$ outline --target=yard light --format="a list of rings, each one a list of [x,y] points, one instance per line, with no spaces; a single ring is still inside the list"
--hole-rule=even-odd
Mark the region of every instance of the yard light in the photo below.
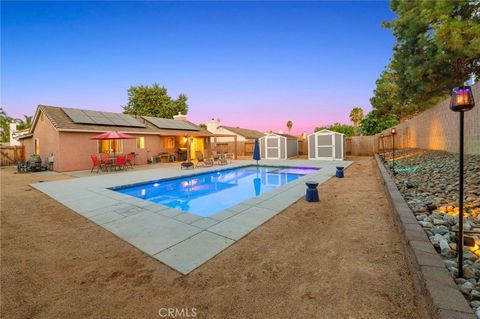
[[[391,130],[392,138],[392,165],[391,169],[394,175],[396,174],[395,169],[395,142],[396,128],[392,128]]]
[[[475,105],[471,87],[469,86],[462,86],[452,90],[451,96],[450,109],[455,112],[459,112],[460,117],[459,146],[459,196],[458,194],[459,208],[458,239],[457,246],[458,270],[458,278],[463,277],[463,260],[464,232],[463,225],[464,193],[464,112],[471,110]]]

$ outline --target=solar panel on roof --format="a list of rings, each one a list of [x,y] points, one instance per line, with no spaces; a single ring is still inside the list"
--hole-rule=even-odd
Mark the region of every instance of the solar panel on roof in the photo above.
[[[199,131],[198,127],[190,123],[178,120],[169,119],[152,117],[142,117],[157,127],[163,129],[187,130],[193,131]]]
[[[113,126],[140,127],[145,127],[147,126],[134,118],[126,114],[122,114],[110,112],[101,112],[97,111],[85,110],[66,108],[61,108],[70,118],[74,122],[80,124],[104,125]]]

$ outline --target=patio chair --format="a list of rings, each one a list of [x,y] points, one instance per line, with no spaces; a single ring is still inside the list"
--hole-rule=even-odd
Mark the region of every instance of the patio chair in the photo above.
[[[112,161],[109,154],[103,153],[100,156],[101,162],[106,166],[110,166],[112,163]]]
[[[196,164],[197,168],[200,164],[205,167],[212,166],[214,165],[213,160],[209,159],[205,159],[203,155],[200,151],[196,151],[197,165]]]
[[[236,156],[232,153],[227,153],[226,156],[226,160],[229,161],[227,162],[231,164],[233,161],[235,157]]]
[[[128,168],[129,165],[132,169],[133,167],[133,155],[130,153],[129,152],[126,156],[126,161],[125,166]]]
[[[216,151],[212,151],[212,159],[214,164],[219,164],[220,158],[220,153],[219,155]]]
[[[115,171],[117,171],[119,169],[126,169],[127,165],[126,160],[126,156],[117,156],[115,159],[114,167],[115,165]]]
[[[225,153],[221,152],[223,153],[219,156],[218,160],[218,164],[221,165],[227,165],[228,163],[227,157]]]
[[[91,155],[92,165],[91,173],[93,173],[93,171],[96,167],[98,173],[100,169],[102,169],[104,166],[104,164],[100,161],[96,155]]]

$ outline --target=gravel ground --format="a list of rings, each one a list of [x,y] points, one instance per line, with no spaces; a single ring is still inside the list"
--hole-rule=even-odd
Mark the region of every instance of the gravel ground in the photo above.
[[[330,180],[320,187],[321,203],[307,203],[302,199],[190,274],[183,276],[139,251],[110,233],[28,186],[31,182],[63,178],[68,176],[37,177],[31,174],[14,174],[12,169],[2,169],[1,220],[1,309],[3,318],[160,318],[158,311],[162,308],[175,307],[192,315],[192,307],[199,318],[424,318],[423,311],[417,306],[412,281],[405,262],[399,236],[394,225],[390,207],[374,159],[357,157],[353,165],[346,170],[346,178]]]
[[[396,174],[394,178],[397,185],[421,225],[428,235],[430,240],[444,260],[445,265],[452,275],[456,277],[458,273],[456,258],[456,253],[458,237],[458,165],[458,155],[437,151],[426,151],[413,149],[396,152],[395,169]],[[464,162],[464,204],[465,208],[464,215],[465,246],[463,251],[464,259],[464,278],[455,278],[460,290],[469,301],[478,318],[480,318],[480,218],[480,155],[466,155]],[[388,153],[386,157],[388,167],[393,167],[392,154]]]

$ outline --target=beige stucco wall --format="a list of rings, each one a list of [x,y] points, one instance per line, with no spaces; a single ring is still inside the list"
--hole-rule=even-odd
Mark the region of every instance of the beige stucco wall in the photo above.
[[[55,157],[56,166],[55,169],[60,172],[67,171],[90,169],[92,165],[90,155],[98,155],[98,146],[97,141],[88,139],[91,137],[100,133],[61,132],[60,133],[60,152]],[[136,139],[131,139],[123,140],[123,155],[134,151],[137,155],[135,159],[136,164],[147,164],[147,157],[157,155],[163,151],[161,141],[161,137],[156,135],[129,134],[136,137],[145,137],[145,149],[140,149],[136,147]]]
[[[25,147],[26,161],[33,154],[35,153],[34,144],[35,146],[35,139],[38,139],[40,152],[39,153],[40,156],[44,165],[46,164],[46,159],[53,153],[55,157],[59,152],[59,137],[58,133],[53,126],[46,116],[41,113],[40,112],[38,120],[36,124],[35,129],[31,138],[22,139],[21,142]],[[56,162],[54,165],[54,170],[58,169]]]

